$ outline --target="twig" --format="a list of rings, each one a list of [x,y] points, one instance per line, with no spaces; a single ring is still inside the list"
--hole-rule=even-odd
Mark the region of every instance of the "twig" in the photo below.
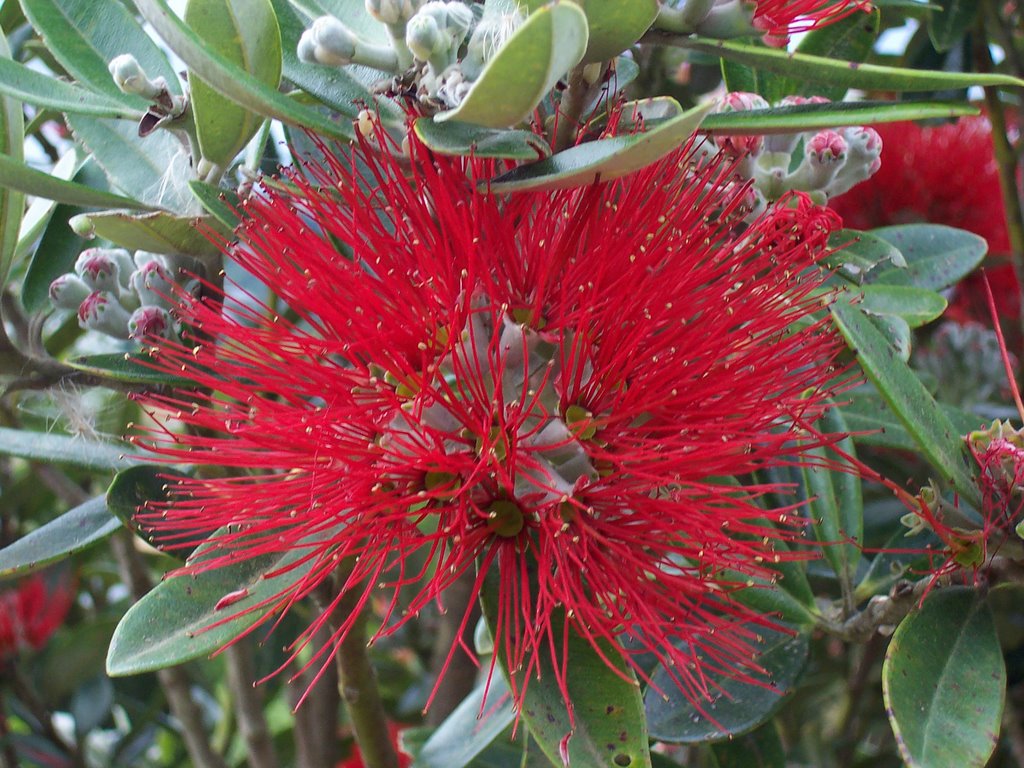
[[[213,750],[204,726],[201,709],[191,696],[189,678],[182,667],[172,667],[157,671],[157,678],[163,690],[172,714],[180,721],[186,749],[195,768],[228,768],[223,758]],[[118,563],[122,578],[135,598],[139,599],[151,589],[152,583],[141,559],[134,547],[131,535],[122,530],[111,539],[111,548]]]
[[[256,677],[251,642],[249,638],[242,638],[227,647],[225,653],[228,685],[231,691],[239,727],[246,744],[250,768],[278,768],[278,762],[264,712],[261,692],[255,688],[254,683]]]
[[[1021,720],[1021,715],[1014,702],[1011,689],[1007,693],[1002,720],[1003,732],[1006,738],[1009,752],[1014,762],[1018,768],[1024,768],[1024,724]]]
[[[22,670],[15,663],[8,676],[13,692],[18,699],[39,723],[43,732],[50,741],[62,750],[71,758],[72,764],[76,768],[85,768],[85,760],[77,744],[67,740],[59,733],[54,724],[52,714],[36,692],[31,683],[25,676]]]
[[[332,665],[313,683],[317,670],[310,670],[306,674],[297,676],[289,685],[293,705],[304,695],[303,704],[295,710],[294,734],[296,749],[296,765],[300,768],[318,768],[336,765],[341,757],[338,739],[338,724],[341,703],[336,668]],[[330,631],[322,627],[313,641],[319,646],[330,641]]]
[[[585,75],[585,65],[579,64],[569,74],[568,85],[561,95],[558,108],[557,125],[554,140],[554,151],[558,152],[567,148],[573,144],[580,125],[580,119],[590,91],[591,86]]]
[[[343,641],[338,646],[335,655],[341,697],[346,705],[363,762],[366,768],[399,768],[398,756],[389,734],[386,714],[380,696],[376,678],[367,650],[366,635],[366,610],[359,610]],[[332,614],[332,624],[334,616],[349,617],[357,613],[361,592],[358,587],[348,589],[339,601]]]

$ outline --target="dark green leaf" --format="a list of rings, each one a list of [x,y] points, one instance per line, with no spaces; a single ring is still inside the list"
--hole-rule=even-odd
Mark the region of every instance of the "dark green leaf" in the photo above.
[[[144,113],[127,105],[122,101],[60,80],[29,68],[0,55],[0,93],[35,106],[67,113],[109,118],[117,118],[138,121]]]
[[[188,386],[192,383],[187,379],[175,376],[152,368],[149,364],[148,356],[143,353],[111,353],[94,355],[72,359],[68,364],[72,367],[99,377],[129,384],[176,387]]]
[[[858,433],[854,439],[857,443],[914,452],[917,448],[916,443],[896,416],[879,394],[870,388],[864,387],[856,389],[850,396],[851,402],[843,406],[843,415],[850,432]],[[984,426],[982,417],[939,402],[939,408],[952,424],[957,434],[963,436],[974,430]]]
[[[135,516],[145,504],[166,502],[169,498],[168,487],[169,479],[188,477],[182,473],[164,466],[142,465],[123,470],[117,474],[107,490],[106,499],[107,508],[126,526],[152,546],[182,560],[186,559],[193,551],[188,548],[169,548],[149,529],[139,524]]]
[[[997,73],[975,73],[945,72],[898,68],[844,61],[790,52],[783,49],[760,47],[745,42],[713,40],[693,35],[673,37],[666,41],[673,45],[725,58],[767,71],[837,87],[887,91],[932,91],[981,85],[1001,85],[1024,86],[1024,80]]]
[[[486,186],[493,191],[505,192],[514,191],[556,189],[589,184],[597,179],[606,180],[620,177],[653,163],[686,141],[710,109],[710,104],[692,109],[673,118],[661,122],[646,132],[599,140],[578,145],[535,163],[520,166],[487,182]]]
[[[658,669],[645,695],[645,703],[649,728],[653,738],[674,743],[697,744],[732,738],[751,731],[769,719],[785,700],[785,695],[794,685],[806,663],[809,651],[808,635],[802,632],[791,634],[758,627],[762,640],[756,648],[755,662],[768,673],[764,686],[745,683],[717,674],[709,674],[710,701],[701,702],[702,712],[681,694],[664,667]]]
[[[125,452],[131,452],[131,446],[119,443],[101,442],[77,437],[26,431],[0,427],[0,454],[18,457],[36,461],[66,464],[100,471],[120,469],[136,465],[137,461],[124,457]]]
[[[157,670],[209,655],[241,635],[269,612],[269,606],[255,607],[265,600],[273,598],[299,582],[313,567],[315,558],[299,562],[308,557],[308,547],[298,547],[290,552],[256,556],[193,575],[179,575],[167,578],[127,611],[116,629],[108,652],[106,666],[109,676],[122,676]],[[203,545],[195,555],[200,556],[211,545]]]
[[[490,681],[477,687],[445,720],[430,737],[416,756],[413,768],[461,768],[468,765],[491,744],[502,736],[515,719],[511,698],[506,684],[500,674],[495,674]],[[488,688],[486,702],[483,695]]]
[[[929,36],[936,51],[943,53],[949,51],[961,42],[965,35],[974,24],[979,8],[978,0],[936,0],[942,10],[927,15],[927,25]]]
[[[883,666],[883,697],[901,755],[910,768],[984,768],[997,743],[1005,695],[1006,669],[992,614],[987,602],[968,588],[951,588],[933,591],[919,611],[910,615],[899,625],[890,643]]]
[[[148,209],[153,207],[130,198],[121,196],[70,181],[63,180],[46,173],[32,169],[16,159],[0,153],[0,175],[3,179],[3,186],[22,192],[68,204],[94,208],[109,207]]]
[[[882,265],[865,277],[865,283],[893,285],[910,285],[937,291],[955,284],[980,264],[987,250],[987,242],[975,234],[943,225],[931,224],[910,224],[873,230],[873,234],[887,241],[900,250],[906,262],[906,268],[900,268],[893,265]]]
[[[868,13],[855,13],[834,23],[811,31],[802,39],[797,48],[798,53],[831,59],[858,62],[866,61],[878,36],[881,18],[880,9],[874,8]],[[828,87],[805,79],[798,83],[791,93],[807,96],[817,95],[837,101],[843,98],[847,89],[842,86]]]
[[[829,255],[824,263],[828,266],[839,270],[841,275],[852,283],[861,284],[868,272],[883,265],[904,268],[907,264],[899,250],[889,242],[870,232],[844,229],[831,233],[828,243],[830,248],[838,249]]]
[[[22,7],[33,27],[42,35],[48,50],[71,75],[94,90],[139,111],[145,111],[149,104],[140,97],[126,95],[119,90],[108,70],[108,63],[121,54],[132,54],[152,81],[163,76],[171,93],[180,94],[181,90],[176,73],[164,54],[140,26],[131,12],[121,2],[97,2],[90,0],[21,0]]]
[[[863,311],[877,315],[894,315],[900,317],[913,329],[937,319],[945,310],[948,304],[945,298],[933,290],[909,285],[895,285],[880,283],[869,283],[850,292],[861,297],[860,307]]]
[[[228,231],[233,231],[240,221],[239,215],[236,211],[241,212],[241,200],[235,191],[218,188],[200,181],[190,181],[189,186],[193,194],[207,212]]]
[[[860,125],[937,117],[949,117],[977,114],[976,108],[970,105],[941,102],[876,102],[864,101],[821,104],[805,104],[744,111],[709,114],[700,125],[700,132],[728,135],[791,133],[837,126]]]
[[[282,40],[275,13],[270,0],[188,0],[185,7],[185,21],[199,36],[207,47],[266,86],[276,89],[280,83],[282,64]],[[262,117],[227,100],[204,80],[194,74],[189,77],[192,107],[200,149],[204,159],[222,168],[227,168],[235,157],[254,135],[263,121]]]
[[[121,522],[108,511],[103,497],[97,497],[69,511],[0,550],[0,576],[5,577],[30,573],[47,565],[67,558],[110,536],[121,527]]]
[[[981,506],[977,488],[965,462],[965,447],[958,431],[909,367],[903,362],[867,316],[856,307],[837,299],[830,308],[838,328],[857,357],[861,367],[917,444],[920,451],[940,473],[941,477],[974,506]]]
[[[512,126],[528,118],[561,77],[580,61],[586,49],[588,38],[587,18],[579,6],[571,2],[546,5],[529,15],[527,19],[490,59],[458,107],[434,116],[437,121],[455,120],[495,128]]]
[[[551,154],[549,145],[542,137],[531,131],[503,129],[492,129],[455,121],[439,124],[428,118],[421,118],[416,121],[414,128],[419,139],[430,149],[441,154],[466,156],[471,155],[482,158],[506,158],[528,161],[534,161],[547,157]]]
[[[84,240],[68,226],[68,219],[83,212],[81,208],[65,205],[58,205],[54,211],[52,219],[42,237],[30,263],[23,282],[21,294],[24,307],[32,314],[50,308],[49,297],[49,286],[57,277],[72,271],[76,260],[83,247]]]
[[[582,61],[591,62],[608,61],[631,46],[648,30],[658,14],[659,4],[656,0],[582,0],[580,4],[586,14],[589,33],[587,47]]]
[[[254,112],[292,124],[312,129],[326,136],[342,139],[354,138],[354,130],[349,120],[333,121],[314,108],[302,105],[249,74],[243,69],[214,51],[192,30],[178,18],[164,0],[136,0],[136,4],[142,14],[152,25],[173,51],[188,65],[190,71],[202,78],[214,89],[236,103]]]

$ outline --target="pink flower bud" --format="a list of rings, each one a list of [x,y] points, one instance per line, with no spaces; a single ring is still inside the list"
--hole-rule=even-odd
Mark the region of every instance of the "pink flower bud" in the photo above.
[[[131,275],[130,282],[131,289],[136,293],[144,306],[152,306],[169,307],[173,300],[173,294],[174,282],[168,270],[156,259],[145,263]]]
[[[848,147],[846,140],[838,132],[831,130],[823,130],[813,135],[807,142],[805,146],[805,152],[807,157],[819,163],[834,163],[843,159],[847,153]]]
[[[90,294],[90,289],[83,281],[74,274],[70,273],[60,276],[51,283],[49,290],[49,297],[52,304],[59,309],[77,310],[79,306]]]
[[[740,136],[727,136],[715,136],[715,142],[721,151],[739,157],[750,155],[757,155],[762,151],[764,144],[764,137],[760,135]],[[758,94],[743,92],[730,92],[724,96],[715,111],[721,113],[766,109],[770,106],[766,100]]]
[[[114,296],[108,292],[94,291],[83,301],[78,310],[79,325],[84,329],[99,331],[118,338],[127,338],[129,315]]]
[[[170,338],[174,337],[172,320],[169,314],[165,309],[155,306],[142,306],[134,311],[128,321],[128,332],[130,337],[141,341],[149,337]]]

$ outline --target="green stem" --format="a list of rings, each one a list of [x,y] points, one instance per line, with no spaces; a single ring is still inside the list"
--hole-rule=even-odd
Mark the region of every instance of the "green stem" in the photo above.
[[[590,85],[585,76],[585,65],[579,64],[569,74],[568,86],[562,93],[558,109],[557,127],[554,139],[554,152],[561,151],[573,145],[580,126],[580,120],[590,89]]]

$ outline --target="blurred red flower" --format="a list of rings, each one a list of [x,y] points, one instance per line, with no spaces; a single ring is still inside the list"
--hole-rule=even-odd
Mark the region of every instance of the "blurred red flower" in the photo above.
[[[72,589],[62,581],[37,573],[26,578],[14,587],[0,591],[0,659],[9,659],[28,648],[39,650],[62,624],[73,601]]]
[[[496,163],[434,156],[412,138],[408,157],[374,151],[367,140],[350,155],[310,166],[250,198],[229,258],[280,297],[273,309],[246,292],[246,307],[234,300],[182,298],[187,343],[153,339],[160,367],[197,381],[196,393],[144,397],[149,408],[168,410],[190,431],[151,427],[141,442],[168,460],[236,469],[237,476],[183,480],[167,504],[142,514],[141,521],[184,545],[211,538],[216,546],[184,568],[193,573],[267,554],[298,553],[313,569],[266,605],[282,611],[325,581],[343,561],[353,568],[340,579],[365,602],[379,584],[395,593],[378,635],[392,632],[462,575],[478,567],[475,591],[495,579],[496,655],[525,682],[548,662],[565,693],[565,624],[605,655],[651,652],[671,667],[685,696],[698,702],[708,697],[710,672],[763,682],[753,657],[757,626],[773,621],[732,599],[731,593],[754,579],[775,580],[774,564],[793,555],[776,543],[798,539],[801,522],[790,508],[765,511],[760,497],[775,486],[738,487],[730,479],[769,466],[801,464],[803,451],[828,441],[811,424],[827,405],[838,343],[821,318],[821,259],[836,216],[794,195],[743,230],[743,192],[721,163],[696,163],[697,148],[686,147],[651,167],[611,183],[509,196],[477,191],[474,180],[493,176]],[[324,663],[351,625],[353,612],[310,663]],[[407,568],[408,556],[419,549],[429,553],[427,568]],[[413,591],[401,616],[392,613],[402,589]],[[327,620],[328,609],[299,643]]]

